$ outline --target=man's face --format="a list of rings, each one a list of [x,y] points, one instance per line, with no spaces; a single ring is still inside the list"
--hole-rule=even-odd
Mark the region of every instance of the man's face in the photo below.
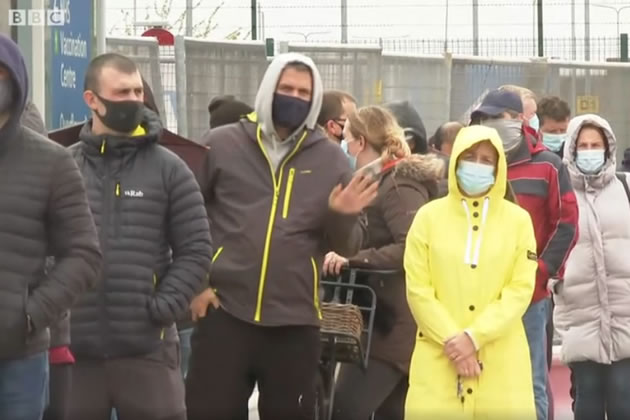
[[[540,129],[541,133],[556,134],[565,134],[567,131],[569,120],[568,118],[564,120],[559,121],[546,117],[542,117],[542,123]]]
[[[535,115],[537,110],[537,106],[536,101],[532,98],[525,98],[523,101],[523,121],[528,122]]]
[[[342,103],[342,112],[340,116],[334,119],[327,122],[325,128],[327,135],[332,141],[340,142],[343,137],[344,128],[349,115],[356,111],[356,104],[353,102],[345,99]]]
[[[128,74],[111,67],[105,66],[101,71],[99,79],[99,88],[98,95],[107,100],[114,101],[133,101],[144,102],[144,90],[141,76],[138,71]],[[87,105],[93,110],[97,110],[100,115],[106,115],[106,108],[93,91],[88,90],[84,92],[84,99]]]
[[[1,65],[0,66],[0,80],[5,80],[10,78],[10,74],[8,69],[5,66]]]
[[[442,144],[441,151],[444,155],[449,156],[451,156],[452,152],[453,144],[451,143],[447,143],[443,142]]]
[[[282,95],[295,97],[307,102],[311,102],[312,98],[312,77],[309,71],[300,71],[292,67],[289,67],[284,69],[281,75],[276,88],[276,93]]]

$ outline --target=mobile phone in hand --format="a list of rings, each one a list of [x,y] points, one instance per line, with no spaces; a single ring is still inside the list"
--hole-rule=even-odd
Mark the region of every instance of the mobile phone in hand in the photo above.
[[[357,170],[356,172],[361,174],[364,176],[372,178],[375,181],[379,180],[382,174],[382,170],[383,166],[382,158],[379,158],[367,165]]]

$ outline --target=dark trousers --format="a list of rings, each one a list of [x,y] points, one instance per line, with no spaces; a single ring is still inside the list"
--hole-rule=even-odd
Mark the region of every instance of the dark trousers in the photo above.
[[[621,361],[606,365],[593,362],[579,362],[570,364],[574,375],[575,387],[575,420],[630,420],[630,358]]]
[[[43,420],[68,420],[69,406],[72,396],[72,364],[50,364],[50,370],[49,393],[49,404],[43,416]]]
[[[175,342],[169,343],[165,342],[153,352],[143,356],[102,360],[84,360],[78,359],[72,370],[73,391],[68,420],[110,420],[112,409],[116,410],[118,420],[186,420],[184,386],[179,364],[179,343]]]
[[[408,387],[408,377],[392,366],[383,362],[371,359],[369,362],[367,371],[363,371],[358,365],[343,365],[339,373],[336,387],[333,420],[367,420],[371,414],[375,412],[375,419],[382,420],[403,420],[405,403]]]
[[[248,420],[248,400],[257,381],[259,390],[259,414],[261,420],[300,419],[314,420],[317,372],[320,355],[320,337],[318,328],[307,326],[275,327],[262,327],[236,319],[221,309],[210,311],[206,317],[199,322],[191,339],[192,351],[186,383],[186,402],[189,420]]]

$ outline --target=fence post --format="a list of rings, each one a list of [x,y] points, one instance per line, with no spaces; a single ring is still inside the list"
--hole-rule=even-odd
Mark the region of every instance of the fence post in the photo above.
[[[451,111],[452,85],[452,80],[453,76],[452,72],[453,64],[453,58],[452,53],[446,52],[444,55],[444,62],[446,78],[445,98],[445,108],[447,115],[445,115],[447,121],[451,121],[453,117],[451,116],[452,110]]]
[[[185,40],[183,36],[179,35],[175,37],[175,63],[176,85],[177,111],[177,127],[179,135],[186,138],[188,137],[188,121],[187,102],[186,63]]]
[[[620,35],[620,61],[623,62],[627,62],[629,61],[628,52],[628,35],[629,34],[625,33]]]

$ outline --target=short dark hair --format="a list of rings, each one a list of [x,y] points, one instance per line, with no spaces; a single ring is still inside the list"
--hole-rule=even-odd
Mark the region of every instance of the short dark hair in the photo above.
[[[338,119],[343,113],[343,103],[347,101],[356,104],[356,99],[350,94],[346,92],[338,90],[328,90],[324,92],[322,100],[322,105],[317,121],[319,125],[325,125],[328,121]]]
[[[456,137],[459,132],[464,126],[460,123],[455,121],[445,123],[438,127],[436,131],[429,141],[429,145],[440,152],[444,143],[450,144],[454,143]]]
[[[570,108],[567,102],[556,96],[545,96],[537,103],[537,114],[541,124],[543,124],[545,117],[555,121],[563,121],[569,119],[571,114]]]
[[[99,81],[101,72],[104,67],[111,67],[122,73],[129,74],[137,72],[138,68],[134,61],[123,55],[116,53],[105,53],[92,59],[87,69],[84,84],[84,91],[90,90],[96,92],[100,89]]]
[[[290,68],[297,70],[295,71],[303,72],[307,72],[312,74],[312,71],[310,67],[306,64],[302,62],[298,61],[291,61],[285,66],[283,70]]]

